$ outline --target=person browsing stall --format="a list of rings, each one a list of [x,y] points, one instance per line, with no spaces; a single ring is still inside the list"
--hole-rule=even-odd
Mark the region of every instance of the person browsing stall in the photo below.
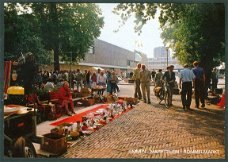
[[[71,112],[74,114],[76,114],[74,110],[74,104],[72,98],[71,91],[70,93],[69,83],[66,81],[65,80],[62,87],[60,87],[59,92],[59,98],[62,104],[61,106],[65,109],[67,115],[70,116],[71,116],[69,109],[70,108]],[[70,104],[70,107],[69,106]]]

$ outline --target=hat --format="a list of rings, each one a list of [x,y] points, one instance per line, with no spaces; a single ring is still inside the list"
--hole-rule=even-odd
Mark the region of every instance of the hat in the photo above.
[[[194,61],[193,64],[195,66],[196,66],[200,63],[198,61]]]
[[[188,64],[184,64],[184,67],[188,67]]]

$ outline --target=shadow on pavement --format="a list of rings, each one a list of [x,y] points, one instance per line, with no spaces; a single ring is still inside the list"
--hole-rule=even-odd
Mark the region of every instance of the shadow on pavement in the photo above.
[[[185,113],[186,118],[181,118],[182,121],[180,126],[183,126],[192,134],[205,137],[210,136],[216,138],[220,143],[224,145],[225,129],[225,111],[223,110],[218,110],[206,108],[194,109],[183,111],[182,107],[175,106],[171,108],[171,110],[176,112],[175,115],[171,115],[173,119],[179,120],[178,115],[180,112]]]

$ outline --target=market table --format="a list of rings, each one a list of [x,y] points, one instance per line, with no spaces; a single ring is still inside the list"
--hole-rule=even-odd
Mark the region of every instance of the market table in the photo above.
[[[97,92],[96,93],[99,91],[104,92],[106,89],[106,87],[101,87],[103,88],[92,88],[91,91],[91,95],[93,95],[93,92]]]

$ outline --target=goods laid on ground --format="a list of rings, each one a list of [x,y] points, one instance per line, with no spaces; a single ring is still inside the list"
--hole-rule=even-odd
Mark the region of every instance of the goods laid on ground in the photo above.
[[[41,149],[55,154],[59,154],[64,153],[67,149],[67,142],[71,142],[85,136],[87,136],[98,130],[110,122],[114,119],[127,112],[133,108],[132,104],[136,104],[138,103],[137,99],[134,98],[124,97],[117,98],[116,101],[109,104],[99,105],[101,106],[96,106],[91,110],[90,110],[85,113],[77,114],[62,121],[51,124],[52,125],[56,125],[56,127],[55,128],[51,130],[51,133],[43,135],[44,137],[43,141],[41,145]],[[80,119],[76,117],[79,115]]]
[[[220,94],[220,96],[223,92],[223,89],[221,88],[216,88],[215,90],[215,94]]]
[[[81,96],[84,97],[85,97],[91,94],[91,89],[87,88],[82,88],[80,94],[81,92]]]
[[[45,151],[47,151],[51,153],[58,154],[56,155],[66,152],[67,148],[67,143],[66,136],[59,134],[53,133],[50,133],[43,135],[44,137],[41,143],[41,149]]]

